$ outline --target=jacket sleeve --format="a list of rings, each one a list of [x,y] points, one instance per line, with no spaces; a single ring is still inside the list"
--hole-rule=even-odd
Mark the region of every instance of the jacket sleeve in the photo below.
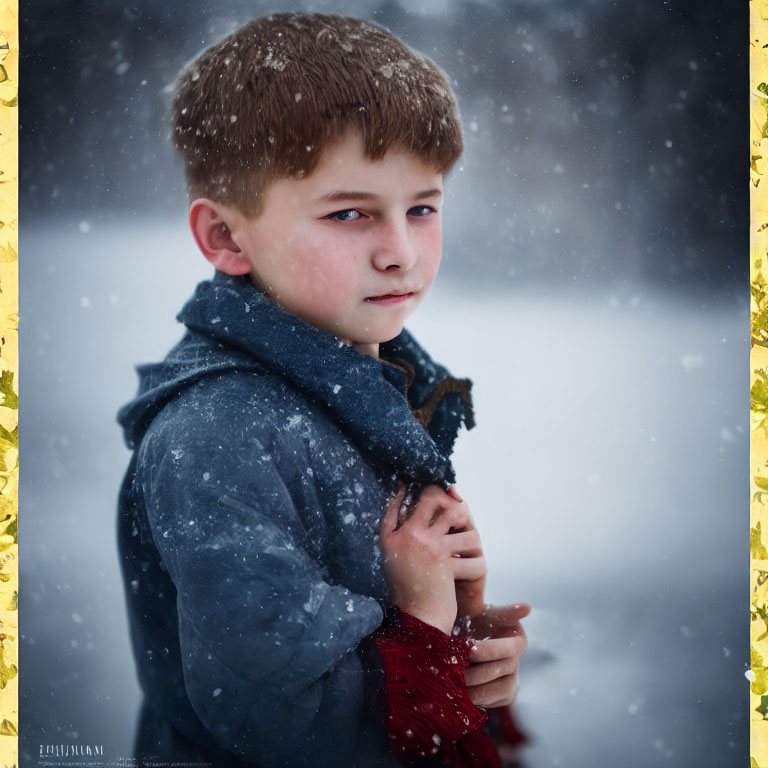
[[[183,673],[187,694],[202,723],[225,750],[263,766],[352,765],[356,740],[363,723],[366,695],[362,663],[355,647],[379,626],[384,614],[375,600],[330,583],[320,563],[316,533],[323,521],[303,443],[278,429],[256,407],[228,408],[223,412],[206,409],[183,397],[169,404],[155,420],[140,447],[139,464],[143,466],[142,487],[153,537],[176,588]]]

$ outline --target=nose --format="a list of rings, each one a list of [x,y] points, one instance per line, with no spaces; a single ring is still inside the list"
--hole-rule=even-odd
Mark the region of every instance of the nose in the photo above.
[[[418,258],[417,249],[408,231],[407,222],[401,223],[389,220],[382,223],[378,231],[373,253],[373,264],[379,270],[383,271],[397,269],[407,270],[413,266]]]

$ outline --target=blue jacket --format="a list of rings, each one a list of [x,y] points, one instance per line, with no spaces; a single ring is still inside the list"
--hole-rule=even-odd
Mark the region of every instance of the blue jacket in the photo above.
[[[186,738],[218,755],[232,755],[259,766],[398,766],[389,752],[380,663],[367,637],[380,625],[388,591],[376,538],[383,510],[399,476],[417,486],[455,481],[449,457],[460,425],[473,426],[469,381],[452,379],[405,331],[380,347],[381,360],[362,354],[269,301],[245,278],[216,273],[214,279],[200,283],[178,317],[188,330],[162,363],[139,366],[140,392],[117,416],[133,454],[120,494],[118,534],[133,643],[141,685],[147,698]]]

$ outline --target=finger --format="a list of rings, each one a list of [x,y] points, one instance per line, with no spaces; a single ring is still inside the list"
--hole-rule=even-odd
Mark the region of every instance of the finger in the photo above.
[[[487,575],[487,567],[484,557],[463,558],[459,558],[455,557],[451,559],[451,563],[453,571],[453,577],[455,581],[474,581],[482,578]]]
[[[475,637],[504,637],[511,636],[522,632],[520,620],[530,613],[530,606],[524,602],[501,606],[488,605],[483,613],[474,618],[474,627],[476,631]]]
[[[457,490],[455,485],[451,485],[448,490],[447,493],[453,497],[457,501],[462,503],[463,499],[459,494]]]
[[[446,508],[440,518],[440,526],[443,532],[447,533],[452,528],[456,532],[463,532],[471,530],[473,527],[468,505],[464,502],[460,503],[456,502],[446,495]]]
[[[482,556],[482,546],[479,533],[476,529],[452,534],[445,542],[450,548],[451,554],[467,557],[477,557]]]
[[[434,528],[436,533],[447,532],[448,527],[441,522],[439,527],[434,527],[443,519],[449,508],[445,503],[438,502],[431,505],[426,505],[422,511],[421,518],[422,523],[427,527]]]
[[[507,658],[496,661],[477,664],[474,664],[465,670],[464,674],[467,687],[481,685],[506,676],[517,674],[519,664],[517,660],[513,658]]]
[[[422,489],[414,508],[413,517],[422,524],[428,527],[432,525],[443,513],[445,508],[450,501],[450,499],[442,488],[433,484],[426,486]]]
[[[439,529],[441,533],[446,533],[453,527],[457,532],[473,528],[468,506],[465,502],[458,502],[440,486],[431,483],[423,489],[416,508],[418,516],[422,523],[428,527],[432,527],[439,523]]]
[[[477,706],[485,708],[490,708],[509,705],[514,701],[517,691],[517,675],[509,675],[504,677],[482,685],[469,687],[467,689],[468,694],[472,702]]]
[[[398,484],[394,494],[388,501],[385,514],[382,519],[380,526],[380,532],[382,535],[394,531],[397,527],[399,513],[405,496],[406,486],[402,480],[398,480]]]
[[[493,625],[502,626],[506,624],[513,624],[517,621],[529,615],[531,611],[531,606],[523,602],[505,605],[489,605],[484,615],[484,619]]]
[[[524,653],[527,648],[527,639],[523,633],[514,637],[494,638],[476,641],[470,653],[470,662],[475,663],[496,661],[505,658],[512,658],[519,659]]]

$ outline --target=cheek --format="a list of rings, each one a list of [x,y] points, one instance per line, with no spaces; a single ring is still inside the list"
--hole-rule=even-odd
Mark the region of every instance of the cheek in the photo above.
[[[323,241],[315,241],[302,260],[303,268],[301,278],[304,295],[313,302],[318,302],[321,306],[331,304],[345,295],[354,283],[358,260],[357,254],[346,251],[331,239]]]
[[[442,245],[442,230],[441,226],[435,226],[424,233],[421,250],[423,267],[425,272],[433,277],[436,273],[441,259]]]

